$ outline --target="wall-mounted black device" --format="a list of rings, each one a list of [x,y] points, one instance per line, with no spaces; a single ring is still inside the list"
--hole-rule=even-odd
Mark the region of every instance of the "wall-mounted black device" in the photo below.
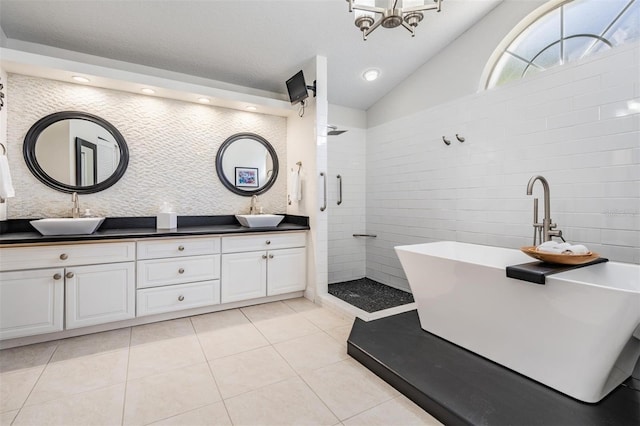
[[[300,71],[286,81],[286,84],[291,104],[294,105],[301,102],[304,106],[304,101],[308,96],[308,89],[312,90],[315,98],[316,94],[316,81],[314,81],[313,86],[307,86],[302,69]]]

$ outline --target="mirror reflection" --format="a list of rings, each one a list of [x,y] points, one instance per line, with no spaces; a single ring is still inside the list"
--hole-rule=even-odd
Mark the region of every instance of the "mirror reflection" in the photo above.
[[[128,165],[128,150],[125,140],[115,127],[101,118],[87,113],[69,111],[51,114],[41,119],[32,126],[25,138],[23,151],[26,163],[32,173],[46,185],[58,190],[66,192],[91,193],[100,191],[112,185],[122,177]]]
[[[265,192],[273,185],[277,176],[278,166],[278,160],[275,151],[269,142],[258,135],[247,133],[242,133],[231,136],[223,143],[218,152],[216,162],[218,175],[225,186],[236,194],[248,196]]]
[[[44,129],[37,139],[35,146],[36,159],[44,172],[58,182],[72,186],[90,186],[107,180],[115,171],[120,161],[120,149],[114,138],[107,130],[95,123],[84,120],[71,119],[58,121]]]

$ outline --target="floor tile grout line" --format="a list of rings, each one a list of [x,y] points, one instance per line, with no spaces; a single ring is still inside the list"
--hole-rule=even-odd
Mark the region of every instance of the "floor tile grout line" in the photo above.
[[[269,302],[261,303],[256,305],[252,305],[238,308],[252,324],[253,323],[255,322],[243,311],[246,309],[258,306],[274,304],[281,304],[285,306],[295,314],[299,313],[297,312],[286,304],[284,301],[280,300],[281,301]],[[263,319],[266,320],[276,319],[276,317],[273,318]],[[257,320],[257,322],[264,321],[262,320]]]
[[[194,412],[203,408],[220,403],[224,403],[223,402],[222,400],[214,402],[211,403],[196,407],[180,413],[177,413],[161,419],[157,419],[149,423],[144,424],[147,426],[151,426],[159,422],[161,422],[170,419],[175,418],[182,415]],[[225,409],[226,411],[226,406]]]
[[[129,370],[131,354],[131,347],[133,331],[133,327],[129,327],[129,344],[128,348],[127,367],[126,371],[124,388],[123,397],[123,401],[121,413],[121,425],[124,425],[125,414],[126,412],[127,394],[127,390],[129,381]]]
[[[231,418],[230,414],[223,397],[220,388],[218,384],[211,366],[210,361],[207,356],[199,336],[192,319],[194,317],[188,317],[193,327],[196,334],[197,339],[204,356],[206,364],[215,386],[219,396],[220,396],[220,400],[223,404],[224,408],[228,418],[233,426],[233,421]]]
[[[335,327],[326,330],[310,320],[304,314],[308,311],[299,312],[289,306],[283,301],[279,301],[290,309],[293,315],[299,315],[308,321],[314,326],[315,330],[311,333],[289,338],[278,342],[271,342],[265,335],[246,314],[240,309],[238,309],[244,317],[258,332],[266,341],[265,345],[260,347],[241,352],[242,353],[271,346],[279,356],[290,368],[293,375],[277,381],[228,398],[223,398],[213,372],[211,365],[211,361],[216,361],[207,359],[201,339],[193,321],[193,316],[188,317],[192,329],[198,341],[204,360],[207,364],[208,369],[220,396],[220,401],[223,402],[229,420],[233,423],[227,405],[225,401],[259,389],[298,377],[320,400],[339,421],[340,420],[319,396],[303,378],[302,374],[332,365],[340,362],[344,362],[347,358],[319,367],[298,372],[291,364],[277,349],[275,345],[314,335],[319,335],[321,332],[330,337],[331,341],[343,344],[344,342],[329,334],[329,331],[342,327],[346,327],[348,325]],[[133,339],[133,327],[129,327],[127,363],[124,382],[125,386],[123,396],[123,403],[121,417],[121,424],[124,424],[126,409],[126,404],[127,390],[129,381],[137,380],[142,378],[130,379],[129,370],[131,358],[131,350]],[[20,411],[41,379],[44,372],[51,363],[55,356],[60,350],[60,344],[57,343],[49,358],[34,384],[29,395],[23,403],[22,407],[18,410],[12,423],[14,423],[20,414]],[[96,390],[115,385],[118,383],[113,383],[102,387],[81,392],[73,395],[79,395],[83,393]],[[184,412],[176,414],[167,418],[173,417],[213,404],[211,403]],[[161,374],[186,366],[182,366],[154,374],[152,375]],[[56,398],[52,400],[43,402],[43,404],[54,401],[60,398]],[[318,306],[318,309],[323,310],[322,306]],[[334,314],[329,309],[327,313]],[[225,356],[217,359],[226,358]],[[159,418],[157,421],[163,420]],[[150,375],[143,377],[149,377]]]
[[[395,399],[399,397],[397,396],[393,396],[381,402],[363,410],[354,414],[351,416],[339,421],[343,422],[347,421],[359,415],[378,407],[379,406]]]
[[[339,423],[342,423],[342,419],[338,416],[338,414],[333,411],[326,402],[316,391],[311,385],[311,384],[307,382],[301,374],[299,376],[302,381],[321,402],[335,417],[337,419]],[[319,368],[324,368],[338,363],[333,363],[326,366]],[[312,371],[316,371],[318,369],[316,369]],[[341,362],[343,361],[338,361]]]
[[[318,395],[312,385],[307,382],[301,374],[300,377],[303,381],[329,409],[336,417],[339,421],[341,423],[356,416],[398,397],[399,395],[392,396],[379,403],[374,405],[351,416],[342,420],[337,414],[333,412],[320,395]],[[309,373],[341,363],[349,360],[353,358],[347,358],[327,365],[322,367],[317,368],[304,373]],[[396,389],[389,385],[392,388],[397,391]],[[373,373],[376,377],[380,378]]]
[[[52,363],[53,358],[59,349],[61,341],[73,339],[78,336],[55,340],[47,342],[37,343],[35,344],[53,344],[55,341],[55,348],[49,357],[43,368],[26,398],[24,400],[16,415],[10,424],[13,425],[20,413],[25,407],[26,403],[29,399],[43,375],[48,366]],[[85,390],[80,392],[58,397],[27,406],[30,407],[52,403],[52,402],[69,397],[80,395],[84,393],[104,389],[108,387],[117,385],[122,382],[118,382],[91,389]],[[92,354],[89,356],[98,356],[103,354],[116,352],[125,349],[119,348],[121,349]],[[66,359],[58,362],[61,363],[71,361],[71,359]],[[126,376],[125,378],[125,384],[126,382]]]
[[[279,383],[286,381],[293,378],[298,375],[297,371],[288,364],[287,360],[283,358],[281,354],[272,346],[274,345],[270,345],[276,354],[282,358],[292,371],[295,375],[280,379],[273,382],[259,386],[259,387],[248,390],[239,394],[230,396],[226,398],[223,397],[221,392],[221,397],[223,400],[228,400],[260,389]],[[264,346],[257,349],[263,349],[268,346]],[[213,375],[213,370],[212,373]]]
[[[58,349],[59,343],[57,343],[53,351],[49,357],[43,368],[31,389],[29,393],[22,403],[17,412],[11,424],[13,424],[20,414],[26,403],[32,394],[40,380],[41,380],[42,376],[52,360],[54,355]]]
[[[289,380],[296,377],[300,378],[306,386],[310,387],[304,380],[301,375],[277,349],[274,345],[282,343],[316,334],[324,333],[324,330],[318,328],[318,331],[308,335],[300,336],[280,342],[272,343],[263,335],[269,344],[267,345],[241,352],[239,353],[244,353],[264,348],[270,346],[278,355],[289,367],[293,372],[295,376],[288,377],[278,381],[267,384],[254,389],[249,390],[240,394],[231,396],[227,398],[222,397],[222,394],[220,393],[223,401],[224,401],[258,390],[263,388],[269,386]],[[214,360],[208,360],[207,362],[209,365],[210,370],[215,380],[215,376],[211,369],[211,365],[210,361],[215,361],[219,359],[223,359],[237,355],[238,354],[233,354],[224,357],[218,358]],[[252,323],[257,330],[262,334],[262,332]],[[322,400],[321,400],[323,404],[327,405]],[[336,363],[332,363],[327,365],[332,365]],[[327,366],[319,367],[317,368],[322,368]],[[247,316],[246,315],[243,311],[243,315]],[[310,371],[316,371],[315,370],[307,370]],[[226,403],[225,404],[225,408],[227,408]],[[228,418],[231,418],[230,414]],[[345,361],[343,360],[337,362]],[[248,317],[249,321],[251,321]]]

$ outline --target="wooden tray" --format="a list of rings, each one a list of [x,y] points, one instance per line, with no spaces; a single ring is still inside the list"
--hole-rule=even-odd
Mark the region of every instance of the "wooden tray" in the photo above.
[[[521,247],[522,252],[532,257],[545,262],[557,264],[572,265],[577,265],[591,262],[600,256],[594,252],[589,252],[586,254],[560,254],[540,252],[535,249],[537,248],[533,246]]]

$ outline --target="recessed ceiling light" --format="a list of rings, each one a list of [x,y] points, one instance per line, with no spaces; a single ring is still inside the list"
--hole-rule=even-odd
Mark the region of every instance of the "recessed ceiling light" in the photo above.
[[[207,104],[210,103],[210,99],[209,99],[205,97],[200,97],[199,99],[198,97],[198,102]]]
[[[91,81],[87,78],[82,76],[72,76],[72,79],[77,82],[83,83],[87,83]]]
[[[150,95],[155,93],[156,92],[152,89],[148,88],[145,88],[141,89],[141,92],[145,94],[149,94]]]
[[[377,79],[380,75],[380,70],[376,69],[370,69],[365,71],[362,75],[363,78],[367,81],[373,81]]]
[[[248,106],[247,105],[246,110],[251,111],[257,111],[257,107],[255,106]]]

